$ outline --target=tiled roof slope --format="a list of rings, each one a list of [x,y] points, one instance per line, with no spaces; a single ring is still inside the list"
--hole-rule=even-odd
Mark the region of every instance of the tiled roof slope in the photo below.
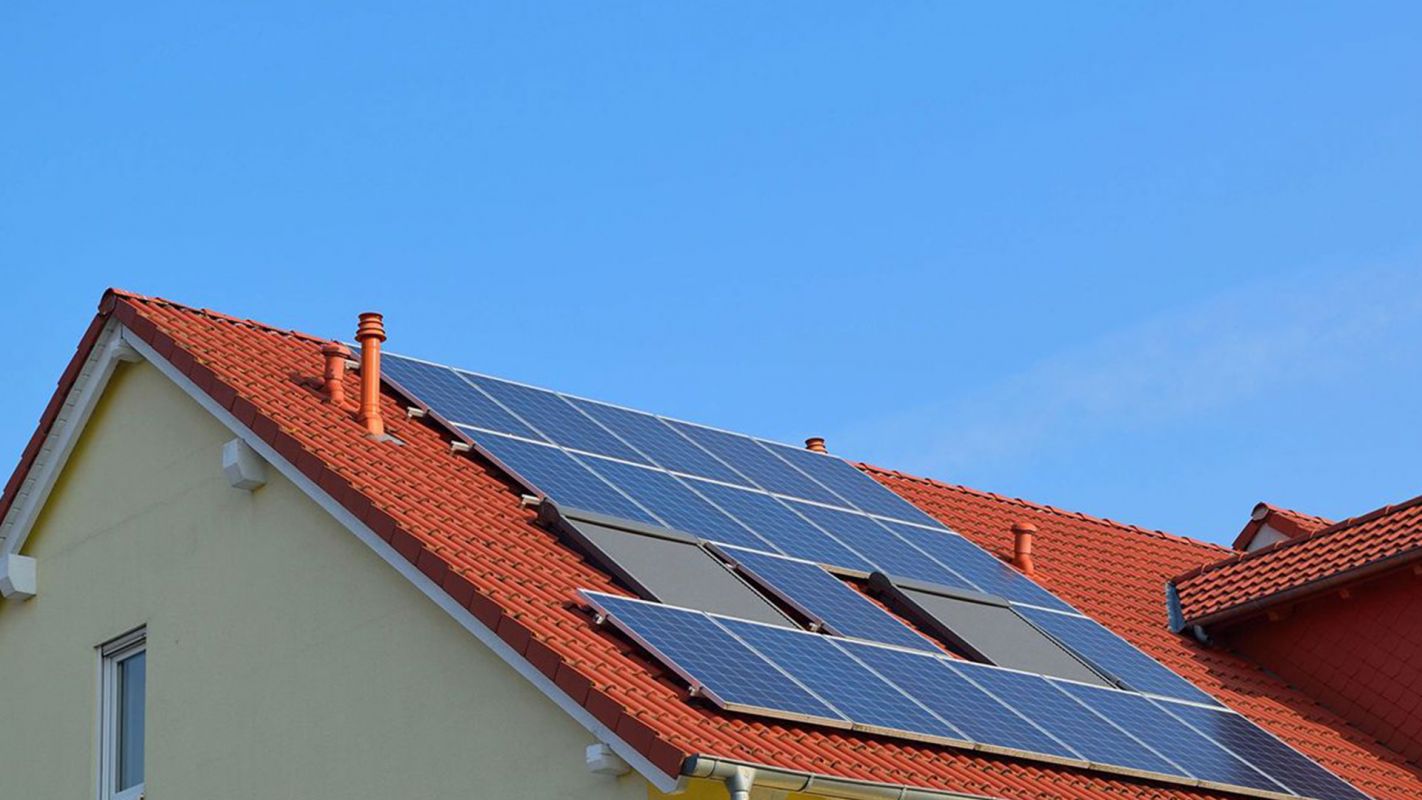
[[[110,292],[101,305],[101,315],[117,318],[433,580],[566,693],[671,776],[686,755],[703,754],[819,774],[1012,798],[1185,800],[1231,797],[1226,793],[1128,779],[1093,772],[856,733],[729,714],[687,699],[684,687],[619,637],[594,625],[572,597],[578,587],[617,592],[613,583],[535,523],[535,513],[519,505],[520,488],[473,454],[452,454],[449,435],[425,419],[407,419],[395,396],[382,398],[389,430],[404,446],[371,441],[349,415],[323,402],[310,384],[321,372],[317,340],[155,299]],[[1166,634],[1159,616],[1161,576],[1212,555],[1208,547],[903,477],[879,476],[938,514],[981,540],[1001,521],[1026,512],[1062,520],[1044,527],[1042,569],[1062,595],[1185,671],[1195,680],[1377,797],[1393,800],[1416,797],[1422,782],[1390,753],[1368,743],[1271,677],[1225,656],[1197,652]],[[1129,552],[1143,560],[1123,560],[1108,594],[1098,567],[1105,552]],[[358,391],[352,376],[346,391]]]
[[[1333,524],[1333,520],[1260,502],[1252,511],[1251,517],[1233,543],[1234,550],[1243,551],[1262,527],[1267,524],[1288,538],[1293,538],[1314,533]]]
[[[1422,558],[1422,496],[1397,505],[1388,506],[1249,553],[1238,553],[1182,573],[1173,579],[1185,621],[1192,623],[1208,622],[1253,611],[1275,602],[1303,595],[1335,584]]]
[[[1368,792],[1381,797],[1422,795],[1422,775],[1408,773],[1398,757],[1308,697],[1242,657],[1200,644],[1195,639],[1168,633],[1163,588],[1168,577],[1189,566],[1220,557],[1230,551],[1215,545],[1020,500],[870,467],[865,468],[879,480],[984,548],[1006,559],[1011,555],[1013,522],[1032,522],[1038,529],[1033,552],[1038,581],[1167,666]]]

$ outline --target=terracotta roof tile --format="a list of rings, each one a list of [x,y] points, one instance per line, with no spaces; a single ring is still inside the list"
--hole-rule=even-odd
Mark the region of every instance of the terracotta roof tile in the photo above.
[[[882,737],[726,713],[686,697],[685,688],[622,639],[593,625],[572,597],[578,587],[619,593],[611,581],[534,522],[534,512],[519,505],[520,488],[474,454],[452,455],[449,435],[428,419],[408,419],[394,396],[382,398],[389,431],[405,445],[372,442],[349,414],[324,403],[308,383],[321,374],[320,339],[151,298],[117,293],[105,296],[100,315],[111,310],[151,343],[173,347],[172,361],[198,373],[213,396],[232,394],[256,433],[281,444],[298,460],[313,455],[323,470],[350,488],[337,499],[398,546],[405,557],[442,576],[442,585],[484,622],[518,647],[570,697],[619,730],[670,774],[684,755],[703,754],[850,778],[1011,798],[1183,800],[1230,797],[1226,794]],[[1224,554],[1218,547],[1041,506],[871,468],[872,475],[996,554],[1010,546],[1009,523],[1027,516],[1040,527],[1037,567],[1051,589],[1226,702],[1380,799],[1397,800],[1419,796],[1419,777],[1397,758],[1303,696],[1247,662],[1165,632],[1162,596],[1165,577]],[[359,391],[352,375],[346,392]]]
[[[1305,517],[1301,523],[1311,526],[1311,531],[1251,552],[1233,554],[1184,572],[1174,578],[1184,618],[1191,623],[1211,622],[1256,611],[1274,603],[1323,589],[1379,569],[1388,569],[1422,558],[1422,496],[1400,504],[1387,506],[1360,516],[1321,526],[1322,518]]]

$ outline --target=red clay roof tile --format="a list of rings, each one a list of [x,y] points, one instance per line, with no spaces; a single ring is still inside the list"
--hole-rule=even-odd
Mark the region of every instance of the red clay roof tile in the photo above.
[[[563,692],[611,725],[619,725],[670,775],[685,754],[704,754],[835,776],[1012,798],[1185,800],[1230,797],[1229,793],[1165,784],[883,737],[726,713],[687,698],[685,688],[623,640],[595,626],[572,598],[576,588],[619,592],[610,580],[534,523],[534,512],[519,505],[520,488],[475,454],[452,455],[449,435],[430,420],[406,418],[393,395],[381,399],[390,430],[405,446],[371,441],[351,415],[333,407],[300,383],[321,376],[320,339],[138,295],[111,293],[101,304],[151,341],[172,337],[175,357],[211,370],[210,391],[227,387],[252,406],[252,430],[268,440],[287,440],[350,485],[343,502],[382,536],[393,537],[413,564],[434,555],[446,564],[445,585],[485,624],[519,643]],[[1010,548],[1010,523],[1025,517],[1040,526],[1037,568],[1050,588],[1202,687],[1380,799],[1401,800],[1418,796],[1422,780],[1400,759],[1267,673],[1238,658],[1166,632],[1162,599],[1165,577],[1224,554],[1222,548],[1034,504],[866,467],[873,476],[996,554]],[[36,439],[42,441],[49,422],[43,420]],[[13,500],[8,490],[0,512]],[[351,375],[348,395],[358,391]]]

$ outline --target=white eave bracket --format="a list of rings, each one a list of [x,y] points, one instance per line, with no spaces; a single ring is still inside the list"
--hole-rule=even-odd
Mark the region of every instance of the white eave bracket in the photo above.
[[[223,445],[222,452],[222,467],[229,484],[235,488],[251,492],[266,484],[266,461],[249,445],[240,438],[234,438]]]
[[[34,558],[17,554],[6,554],[0,557],[0,595],[9,600],[28,600],[36,595],[36,562]]]

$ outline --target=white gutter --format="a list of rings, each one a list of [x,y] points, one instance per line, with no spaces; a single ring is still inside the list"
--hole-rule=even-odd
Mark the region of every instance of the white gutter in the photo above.
[[[712,756],[693,756],[684,761],[681,776],[689,778],[708,778],[724,782],[732,800],[748,800],[750,789],[754,787],[829,797],[839,800],[993,800],[987,796],[918,788],[902,785],[871,782],[766,766]]]

